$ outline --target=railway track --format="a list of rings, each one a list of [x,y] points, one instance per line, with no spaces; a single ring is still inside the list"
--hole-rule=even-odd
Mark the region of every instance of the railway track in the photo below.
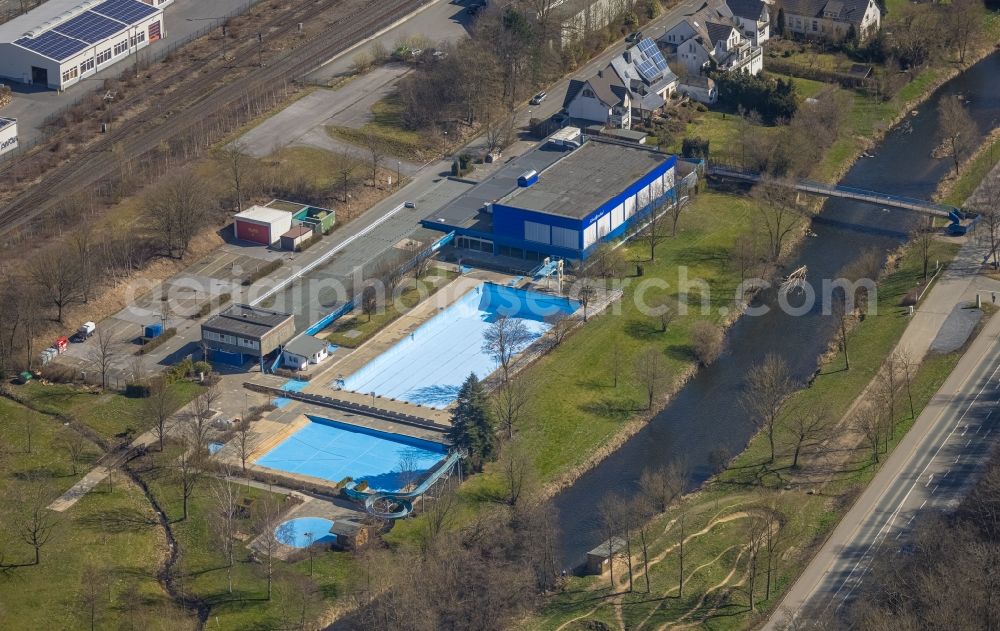
[[[204,89],[224,79],[233,72],[233,68],[224,66],[210,69],[193,84],[175,89],[137,118],[122,123],[109,135],[72,160],[51,170],[41,181],[9,202],[0,212],[0,235],[23,227],[58,203],[66,192],[85,190],[113,172],[122,161],[139,161],[173,140],[188,136],[216,114],[239,103],[246,95],[270,85],[299,79],[332,57],[430,0],[383,0],[366,3],[337,0],[320,0],[306,5],[292,17],[286,13],[268,22],[277,30],[270,33],[271,38],[297,30],[299,22],[320,14],[338,4],[344,4],[345,13],[326,30],[314,35],[279,57],[272,58],[262,67],[212,89]],[[239,47],[234,63],[245,63],[257,53],[254,45]],[[148,87],[147,92],[168,86],[169,76]]]

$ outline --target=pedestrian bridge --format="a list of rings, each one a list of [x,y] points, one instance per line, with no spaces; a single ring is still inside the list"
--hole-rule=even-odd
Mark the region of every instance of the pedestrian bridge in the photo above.
[[[939,204],[924,200],[882,193],[840,185],[831,185],[809,180],[798,180],[778,179],[776,183],[793,187],[799,191],[812,194],[849,199],[882,206],[913,211],[933,216],[946,218],[955,223],[959,223],[962,217],[961,210],[953,206]],[[761,181],[761,173],[736,167],[712,164],[707,167],[708,175],[721,178],[753,182]]]

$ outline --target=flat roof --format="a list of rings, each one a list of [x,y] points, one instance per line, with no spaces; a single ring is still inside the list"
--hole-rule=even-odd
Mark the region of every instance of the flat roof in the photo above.
[[[538,182],[526,188],[518,188],[499,203],[522,209],[535,211],[577,219],[583,218],[617,195],[664,162],[669,155],[638,146],[617,144],[592,138],[579,148],[574,150],[539,174]]]
[[[304,235],[313,233],[312,227],[307,226],[303,225],[299,225],[293,227],[285,233],[280,236],[283,238],[297,238]]]
[[[49,0],[34,9],[0,26],[0,43],[11,43],[56,61],[63,61],[106,40],[119,35],[138,23],[162,12],[160,8],[154,7],[139,0]]]
[[[271,224],[277,221],[282,221],[287,218],[292,214],[288,211],[267,207],[255,205],[235,215],[233,219],[243,219],[262,222]]]
[[[3,129],[7,127],[12,125],[16,125],[16,119],[12,118],[8,118],[0,117],[0,129]]]
[[[234,304],[222,311],[205,322],[201,327],[229,332],[246,336],[262,337],[266,333],[293,318],[292,314],[257,308],[240,304]]]

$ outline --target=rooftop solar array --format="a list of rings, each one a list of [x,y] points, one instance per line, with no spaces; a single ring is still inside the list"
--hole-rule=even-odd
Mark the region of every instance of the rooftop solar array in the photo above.
[[[81,40],[89,44],[97,43],[109,37],[122,30],[126,26],[119,22],[89,11],[81,14],[55,27],[53,31],[66,36]]]
[[[638,51],[636,66],[638,70],[645,80],[651,83],[661,75],[668,68],[666,60],[653,40],[649,38],[645,38],[638,43],[636,47]]]
[[[57,61],[62,61],[69,58],[92,45],[124,31],[131,26],[159,12],[158,9],[137,0],[107,0],[35,37],[24,37],[14,40],[16,44]]]
[[[137,0],[107,0],[89,10],[128,24],[133,24],[158,12],[158,9]]]
[[[47,31],[35,38],[21,38],[14,42],[23,47],[58,61],[66,59],[88,47],[88,43],[61,35],[53,31]]]

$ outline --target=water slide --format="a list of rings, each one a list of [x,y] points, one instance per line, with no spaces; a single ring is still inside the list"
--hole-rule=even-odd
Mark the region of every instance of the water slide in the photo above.
[[[444,462],[415,489],[408,492],[378,492],[370,494],[360,492],[350,488],[344,488],[345,495],[352,499],[364,501],[366,510],[371,514],[382,519],[401,519],[409,515],[413,510],[412,501],[422,495],[444,475],[452,470],[462,457],[461,452],[453,452],[446,458]],[[383,502],[395,505],[395,510],[389,510],[377,508],[376,504]]]

